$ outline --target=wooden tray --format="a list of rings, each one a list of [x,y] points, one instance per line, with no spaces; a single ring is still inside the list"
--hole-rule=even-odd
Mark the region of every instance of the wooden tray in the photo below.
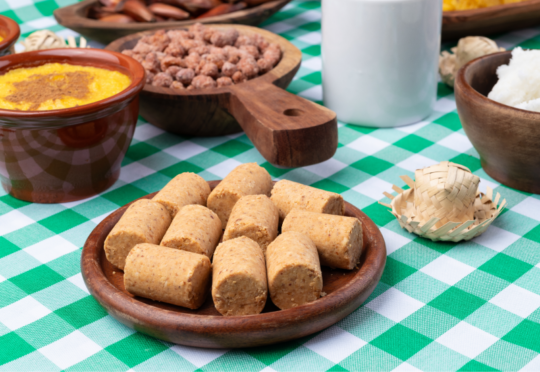
[[[200,20],[191,20],[171,22],[138,23],[126,24],[121,24],[110,22],[103,22],[93,19],[87,18],[87,13],[89,8],[99,0],[84,0],[84,1],[58,9],[54,11],[54,16],[58,23],[77,32],[90,39],[106,44],[114,40],[127,35],[148,30],[166,28],[185,27],[197,22],[206,23],[233,23],[251,25],[258,25],[267,19],[287,4],[291,0],[276,0],[265,3],[255,7],[219,16],[204,18]]]
[[[243,83],[229,87],[179,91],[175,89],[146,85],[140,95],[140,115],[149,122],[162,129],[183,136],[219,136],[235,133],[243,130],[264,157],[272,164],[287,167],[305,166],[325,161],[334,155],[338,145],[336,113],[315,103],[285,91],[300,66],[302,55],[299,49],[285,39],[271,32],[254,27],[239,25],[211,25],[218,29],[236,28],[242,35],[259,34],[267,40],[280,46],[283,54],[281,61],[270,72]],[[141,37],[156,32],[153,30],[124,37],[108,45],[106,49],[119,52],[133,48]]]
[[[459,11],[443,12],[442,31],[442,40],[445,41],[458,39],[467,36],[484,36],[507,31],[534,26],[540,24],[540,0],[529,0],[523,2],[470,10]]]
[[[386,250],[384,240],[377,226],[362,212],[347,202],[345,215],[359,218],[363,225],[364,249],[360,267],[350,271],[323,267],[323,290],[327,295],[311,303],[288,310],[279,310],[274,306],[269,297],[263,313],[258,315],[226,317],[221,316],[214,307],[211,295],[199,310],[191,310],[138,297],[133,296],[125,291],[122,272],[114,267],[106,260],[103,245],[106,237],[125,211],[129,204],[115,211],[99,224],[90,235],[84,246],[81,259],[81,269],[84,280],[91,294],[112,316],[127,326],[145,334],[170,342],[190,346],[210,348],[237,348],[267,345],[299,338],[322,330],[341,320],[355,310],[365,301],[375,288],[382,274],[386,259]],[[209,182],[212,189],[220,182],[218,180]],[[142,198],[152,198],[155,193]]]

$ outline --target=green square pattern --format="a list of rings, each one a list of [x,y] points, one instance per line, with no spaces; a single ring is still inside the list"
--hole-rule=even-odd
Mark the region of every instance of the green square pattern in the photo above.
[[[56,272],[45,265],[42,265],[14,277],[10,278],[10,282],[16,285],[28,294],[32,294],[64,280],[64,278]]]
[[[369,343],[404,361],[408,359],[431,343],[431,339],[400,324],[396,324],[396,325]]]
[[[391,286],[395,285],[411,275],[417,271],[417,270],[388,256],[386,264],[385,269],[381,278],[381,281]]]
[[[368,156],[350,165],[353,167],[360,170],[372,175],[376,175],[392,167],[394,165],[387,161],[372,156]]]
[[[40,224],[45,227],[57,234],[59,234],[63,232],[81,224],[89,220],[71,209],[68,209],[39,221]]]
[[[429,305],[439,310],[447,313],[459,319],[464,319],[482,306],[486,301],[480,298],[455,287],[451,287],[446,291],[444,292],[429,303]]]
[[[154,356],[168,349],[164,344],[152,338],[139,333],[135,333],[114,344],[108,346],[105,350],[130,367],[133,367]],[[137,353],[132,352],[134,347],[137,351]]]
[[[106,311],[91,297],[86,297],[55,311],[57,315],[76,328],[81,328],[98,320],[107,315]]]
[[[481,270],[487,272],[502,279],[506,280],[509,282],[513,282],[516,280],[532,268],[533,268],[533,265],[527,263],[507,255],[503,253],[500,253],[484,264],[478,268]]]
[[[36,350],[15,333],[12,332],[0,337],[0,345],[2,345],[0,352],[0,365],[4,364],[11,361],[19,358]]]

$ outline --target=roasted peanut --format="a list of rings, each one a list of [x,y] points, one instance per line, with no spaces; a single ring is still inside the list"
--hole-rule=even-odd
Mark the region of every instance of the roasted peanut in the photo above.
[[[192,86],[196,89],[212,88],[217,86],[217,85],[216,81],[209,76],[201,75],[195,77],[192,82]]]
[[[195,76],[195,73],[193,69],[189,68],[185,68],[178,71],[175,76],[177,80],[185,85],[189,85],[192,81]]]
[[[168,74],[164,72],[160,72],[153,77],[152,84],[154,86],[164,87],[168,87],[172,84],[173,80],[171,76]]]
[[[229,86],[234,84],[231,78],[229,77],[223,76],[225,77],[221,77],[216,80],[218,88],[219,87]]]
[[[185,90],[185,88],[183,84],[181,82],[177,81],[173,81],[170,86],[170,88],[180,90]]]
[[[224,29],[207,27],[201,24],[194,24],[187,30],[172,30],[168,31],[160,30],[139,40],[133,50],[126,50],[122,52],[140,61],[147,72],[147,82],[157,86],[191,90],[212,87],[224,87],[243,82],[268,72],[280,61],[282,52],[278,44],[270,43],[258,34],[248,35],[241,35],[234,29]]]

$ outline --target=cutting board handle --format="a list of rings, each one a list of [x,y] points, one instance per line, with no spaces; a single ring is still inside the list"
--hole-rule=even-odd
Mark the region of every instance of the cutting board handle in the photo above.
[[[229,111],[236,119],[250,139],[266,160],[275,165],[286,167],[297,167],[310,165],[322,162],[332,157],[337,149],[338,138],[336,114],[327,108],[288,92],[268,82],[254,81],[232,86],[229,105]]]

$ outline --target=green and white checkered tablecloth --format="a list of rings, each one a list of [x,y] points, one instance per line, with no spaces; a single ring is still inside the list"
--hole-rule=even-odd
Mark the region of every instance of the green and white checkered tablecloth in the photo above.
[[[340,124],[338,150],[333,158],[321,164],[297,169],[278,169],[267,163],[244,134],[213,138],[183,138],[166,133],[141,120],[124,162],[120,179],[112,188],[95,198],[67,204],[43,205],[22,202],[0,191],[0,371],[128,371],[358,371],[443,371],[540,370],[540,196],[519,192],[500,185],[482,171],[478,155],[465,135],[457,115],[452,91],[439,83],[438,98],[434,113],[424,122],[396,129],[372,129]],[[162,187],[176,174],[186,171],[196,172],[208,180],[222,177],[240,163],[258,161],[276,178],[285,178],[340,193],[374,220],[381,229],[387,243],[388,261],[381,282],[365,304],[348,317],[319,334],[275,346],[236,350],[207,350],[168,344],[133,331],[111,318],[88,293],[81,277],[79,263],[82,247],[87,236],[98,223],[119,206]],[[384,200],[382,191],[391,191],[391,184],[404,185],[399,176],[443,160],[450,160],[467,166],[482,179],[481,190],[489,185],[504,196],[509,203],[508,208],[483,236],[463,244],[433,243],[407,233],[377,201]],[[303,51],[303,64],[288,91],[321,102],[320,2],[295,0],[267,22],[264,27],[284,36]],[[19,21],[24,36],[36,29],[46,28],[70,34],[55,23],[52,13],[56,7],[68,5],[76,0],[0,0],[0,13]],[[540,31],[538,27],[497,36],[498,43],[508,48],[518,45],[530,48],[540,48]]]

